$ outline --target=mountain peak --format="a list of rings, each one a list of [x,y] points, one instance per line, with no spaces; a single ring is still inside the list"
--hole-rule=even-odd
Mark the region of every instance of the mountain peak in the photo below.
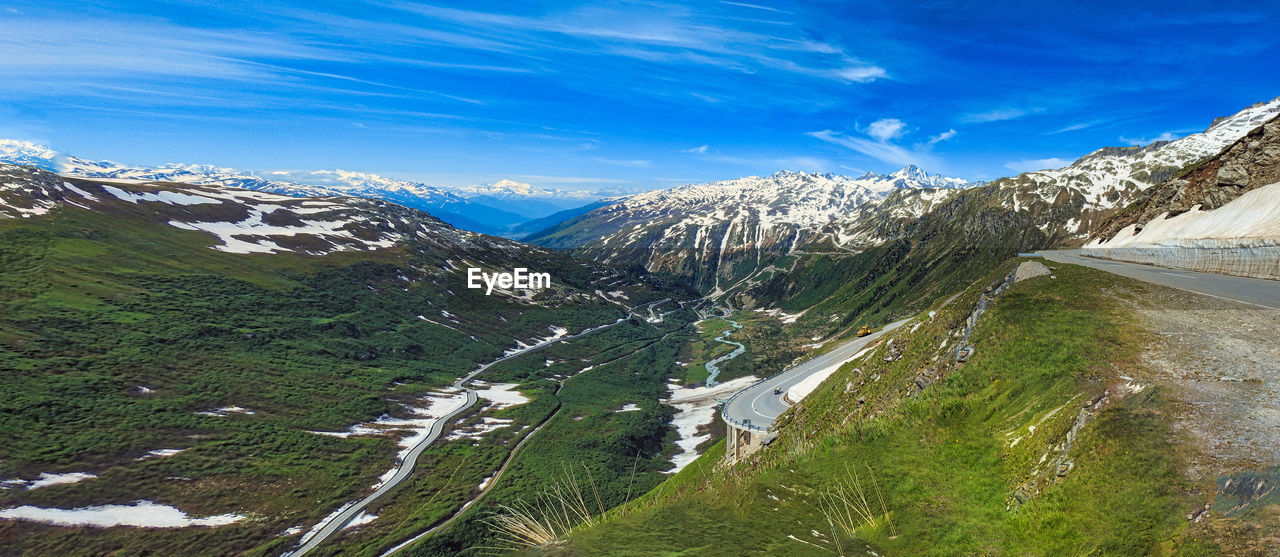
[[[51,171],[55,171],[60,154],[42,145],[27,141],[10,139],[0,139],[0,159],[12,164],[20,164],[34,166]]]
[[[889,175],[895,177],[922,178],[927,177],[927,173],[923,171],[917,166],[914,164],[908,164],[901,169]]]
[[[502,179],[490,186],[491,189],[498,190],[503,190],[515,193],[529,195],[532,191],[534,187],[530,184],[507,179]]]

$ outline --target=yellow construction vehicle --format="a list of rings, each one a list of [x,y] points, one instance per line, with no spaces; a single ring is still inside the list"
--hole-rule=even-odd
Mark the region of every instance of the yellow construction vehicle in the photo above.
[[[872,333],[872,329],[864,325],[858,330],[857,335],[859,337],[863,337],[868,335]]]

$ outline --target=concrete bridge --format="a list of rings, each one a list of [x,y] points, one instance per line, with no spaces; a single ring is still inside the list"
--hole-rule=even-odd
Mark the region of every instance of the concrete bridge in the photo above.
[[[826,353],[797,364],[738,392],[725,402],[721,409],[721,415],[728,428],[726,439],[726,460],[733,462],[751,455],[770,443],[777,434],[771,429],[775,419],[796,402],[787,396],[789,389],[820,373],[827,375],[851,359],[856,354],[889,332],[910,320],[905,319],[890,324],[870,335],[849,340]]]

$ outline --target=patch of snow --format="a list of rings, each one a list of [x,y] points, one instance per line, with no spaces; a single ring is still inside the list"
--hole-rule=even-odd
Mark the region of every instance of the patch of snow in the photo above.
[[[23,487],[28,490],[36,489],[47,486],[76,483],[85,480],[98,477],[94,474],[79,472],[57,474],[51,473],[41,473],[37,479],[29,481],[19,479],[7,480],[0,482],[0,485],[7,487]]]
[[[325,517],[304,534],[297,544],[301,545],[307,543],[316,533],[335,518],[341,513],[354,504],[354,502],[348,502],[337,509]]]
[[[245,518],[243,515],[229,513],[202,518],[193,518],[176,508],[143,500],[130,505],[110,505],[92,506],[73,509],[42,508],[28,505],[0,510],[0,518],[27,520],[64,526],[81,526],[104,527],[126,526],[168,528],[196,526],[222,526],[237,522]]]
[[[397,240],[394,236],[385,235],[377,240],[366,240],[357,237],[345,228],[350,222],[345,220],[329,221],[302,221],[302,226],[277,226],[264,223],[262,219],[264,212],[252,209],[248,218],[237,222],[191,222],[169,221],[169,225],[180,229],[200,231],[217,236],[223,244],[213,248],[232,253],[273,253],[288,250],[265,238],[252,242],[239,239],[234,236],[278,236],[291,237],[299,235],[312,235],[327,239],[338,239],[347,242],[354,242],[367,249],[391,247],[395,245]],[[341,244],[336,244],[339,251],[344,249]]]
[[[172,456],[181,453],[187,449],[157,449],[148,452],[147,454],[137,459],[138,460],[144,460],[154,458],[162,458]]]
[[[673,384],[667,384],[671,395],[663,402],[676,408],[677,412],[672,421],[680,438],[675,442],[681,451],[672,457],[673,469],[663,472],[670,474],[676,473],[695,460],[699,455],[696,450],[697,446],[711,437],[709,433],[699,435],[697,430],[710,424],[721,399],[726,399],[734,393],[758,381],[755,376],[748,376],[721,383],[714,387],[703,387],[686,388]]]
[[[455,428],[446,438],[446,440],[456,440],[465,438],[479,440],[486,434],[501,428],[510,426],[514,420],[488,417],[484,417],[481,422],[465,428]]]
[[[1085,255],[1145,263],[1166,267],[1266,278],[1280,278],[1280,193],[1280,182],[1247,192],[1238,198],[1215,210],[1203,211],[1198,204],[1186,212],[1173,217],[1164,214],[1149,222],[1139,232],[1133,224],[1126,227],[1108,241],[1095,240],[1081,250]]]
[[[550,329],[553,335],[546,337],[534,337],[531,344],[516,339],[516,347],[504,351],[503,357],[509,357],[529,350],[533,348],[551,343],[564,337],[568,334],[568,329],[557,326],[553,326]]]
[[[230,406],[207,411],[196,412],[197,414],[216,417],[226,417],[231,414],[239,414],[252,415],[256,413],[256,412],[237,406]]]
[[[316,431],[310,432],[321,435],[344,438],[356,435],[378,435],[393,431],[409,429],[411,433],[407,436],[401,438],[398,443],[402,448],[397,459],[402,460],[408,453],[411,448],[428,435],[435,421],[465,405],[467,397],[455,389],[449,389],[455,392],[439,392],[431,393],[419,400],[419,406],[404,406],[415,418],[394,418],[384,415],[371,422],[352,425],[347,430],[338,432]]]
[[[163,190],[154,192],[136,193],[130,192],[105,184],[101,186],[106,192],[119,199],[136,204],[142,201],[168,203],[166,204],[180,205],[219,204],[220,200],[198,195],[194,195]]]
[[[340,530],[346,530],[358,527],[369,523],[378,518],[377,515],[370,514],[364,511],[361,511],[343,526]]]
[[[633,403],[627,403],[619,409],[614,412],[620,413],[625,412],[640,411],[641,409],[637,404]]]
[[[530,400],[518,391],[512,390],[518,385],[513,383],[511,384],[494,384],[483,390],[477,389],[476,392],[480,398],[490,401],[490,409],[496,409],[505,408],[526,403]]]
[[[83,190],[68,182],[64,182],[63,186],[69,190],[86,199],[92,201],[97,202],[101,201],[95,196]]]

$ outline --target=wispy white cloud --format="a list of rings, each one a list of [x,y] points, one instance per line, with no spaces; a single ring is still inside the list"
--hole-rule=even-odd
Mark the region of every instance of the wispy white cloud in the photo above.
[[[968,123],[984,123],[1009,120],[1020,118],[1029,115],[1041,112],[1045,109],[1039,107],[1027,108],[1023,108],[1005,107],[982,112],[966,114],[961,117],[961,121]]]
[[[1174,130],[1164,132],[1156,136],[1148,138],[1134,138],[1123,136],[1118,138],[1119,141],[1128,145],[1146,145],[1158,141],[1174,141],[1192,130]]]
[[[1082,122],[1071,124],[1045,133],[1048,135],[1052,135],[1087,129],[1105,122],[1105,120],[1091,120],[1093,121]]]
[[[838,69],[832,73],[837,79],[848,82],[867,83],[880,79],[889,77],[887,71],[883,68],[872,65],[865,65],[861,66],[851,66]]]
[[[816,172],[823,172],[833,168],[831,161],[820,157],[805,155],[774,157],[753,157],[729,155],[713,150],[707,144],[690,149],[684,150],[683,152],[695,155],[700,159],[742,167],[744,172],[787,170],[796,170]]]
[[[825,142],[847,148],[880,161],[895,165],[903,165],[914,164],[926,168],[936,169],[941,166],[939,159],[920,147],[909,149],[892,143],[870,139],[850,136],[830,130],[822,130],[806,133],[810,136]]]
[[[931,137],[928,142],[931,146],[938,143],[949,140],[959,133],[953,128]]]
[[[868,83],[889,77],[888,69],[850,54],[838,46],[801,37],[781,37],[707,23],[710,19],[688,7],[667,5],[627,10],[604,6],[588,6],[540,16],[520,16],[388,0],[381,5],[397,10],[464,25],[504,39],[507,44],[531,50],[557,50],[585,54],[604,54],[650,61],[679,62],[752,73],[763,70],[771,70],[848,83]],[[738,6],[783,11],[745,3],[729,3]],[[792,57],[787,54],[803,53],[807,56]]]
[[[594,157],[593,160],[602,163],[616,166],[627,167],[648,167],[652,165],[652,161],[639,159],[631,160],[616,159],[601,157]]]
[[[791,14],[794,12],[787,11],[772,7],[747,3],[729,1],[727,0],[720,0],[721,4],[748,8],[784,14]]]
[[[874,121],[867,127],[866,134],[880,142],[886,142],[902,136],[905,132],[906,124],[901,120],[894,118],[887,118]]]
[[[1056,169],[1070,165],[1072,161],[1054,157],[1041,159],[1025,159],[1008,162],[1004,166],[1009,169],[1019,173],[1050,169]]]
[[[775,161],[781,169],[800,171],[817,172],[824,172],[830,168],[830,162],[825,159],[819,157],[803,156],[778,158]]]

